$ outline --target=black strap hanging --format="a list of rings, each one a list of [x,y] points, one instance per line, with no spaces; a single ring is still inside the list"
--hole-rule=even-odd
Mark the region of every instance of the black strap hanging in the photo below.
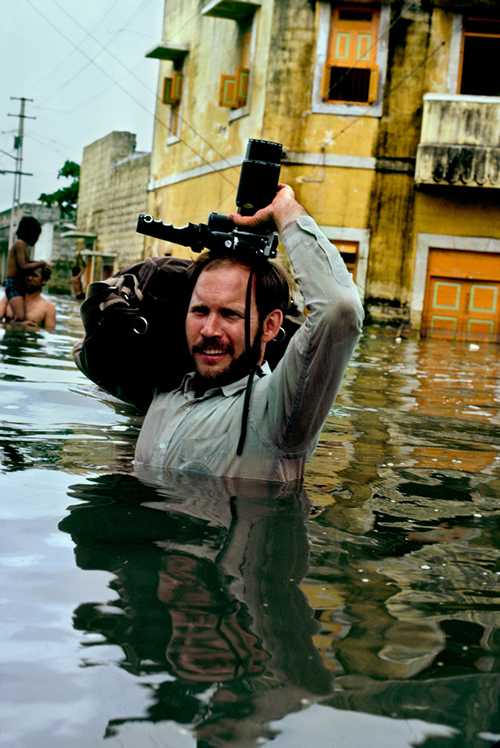
[[[249,409],[254,376],[255,374],[255,368],[251,368],[245,392],[245,395],[240,436],[236,452],[237,456],[241,456],[245,443],[247,430]],[[251,355],[251,341],[250,337],[251,331],[251,304],[254,268],[250,268],[250,272],[247,286],[245,308],[245,345],[247,357]]]

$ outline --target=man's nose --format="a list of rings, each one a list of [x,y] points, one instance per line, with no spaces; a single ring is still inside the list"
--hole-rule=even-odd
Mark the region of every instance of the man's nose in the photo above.
[[[202,328],[201,332],[203,336],[207,338],[218,337],[221,335],[220,322],[220,315],[213,313],[209,313],[205,318]]]

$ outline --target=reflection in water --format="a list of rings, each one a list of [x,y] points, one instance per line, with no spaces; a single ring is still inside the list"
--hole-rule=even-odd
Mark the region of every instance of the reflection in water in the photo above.
[[[383,338],[363,340],[340,403],[327,422],[317,455],[305,480],[318,514],[310,520],[312,590],[323,584],[323,612],[343,628],[323,637],[320,648],[326,660],[336,658],[337,686],[343,690],[328,701],[331,705],[408,719],[424,715],[427,722],[450,724],[460,731],[454,746],[492,745],[478,735],[500,736],[500,625],[499,432],[499,359],[497,349],[484,353],[479,367],[465,347],[438,349],[427,341],[408,341],[403,348]],[[430,738],[425,746],[438,745]]]
[[[20,746],[136,746],[155,742],[175,748],[217,746],[241,748],[271,741],[279,748],[302,748],[310,743],[321,748],[352,748],[359,745],[489,748],[500,739],[500,527],[500,389],[500,348],[483,346],[477,352],[449,342],[408,339],[398,346],[390,335],[374,328],[365,331],[304,480],[309,503],[298,486],[290,494],[223,482],[175,480],[162,488],[151,474],[131,475],[131,461],[141,418],[101,392],[73,366],[70,347],[82,333],[76,302],[54,299],[58,305],[57,331],[0,331],[0,479],[2,523],[2,604],[0,620],[4,696],[0,699],[1,744]]]
[[[82,603],[74,613],[74,627],[102,635],[102,642],[120,645],[125,657],[120,665],[136,675],[164,673],[170,676],[155,686],[147,716],[110,719],[107,735],[116,734],[123,722],[175,720],[193,727],[201,746],[257,745],[260,739],[274,736],[269,724],[332,692],[331,674],[323,662],[311,638],[320,631],[299,585],[309,566],[306,527],[309,505],[301,486],[284,487],[257,482],[199,478],[170,474],[158,486],[150,473],[141,473],[141,483],[130,476],[112,475],[98,477],[91,485],[72,486],[71,495],[86,502],[71,509],[71,514],[61,522],[60,529],[71,534],[76,546],[76,561],[81,568],[109,570],[115,576],[111,585],[119,597],[110,603]],[[92,653],[86,655],[87,664],[92,664]]]

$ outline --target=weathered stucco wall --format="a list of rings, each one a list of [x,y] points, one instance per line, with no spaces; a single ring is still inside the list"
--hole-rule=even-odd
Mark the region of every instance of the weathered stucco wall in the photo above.
[[[114,254],[118,255],[117,266],[122,267],[144,258],[144,238],[135,231],[137,215],[147,210],[147,187],[150,165],[150,154],[135,153],[136,135],[126,132],[113,132],[85,148],[81,167],[77,222],[78,231],[97,233],[96,251],[105,254]]]
[[[269,101],[269,59],[274,49],[287,50],[281,27],[273,15],[277,5],[291,6],[290,13],[303,4],[296,0],[292,3],[276,3],[271,0],[263,0],[255,15],[248,112],[236,117],[226,108],[219,106],[220,75],[230,73],[234,70],[237,24],[234,20],[201,15],[201,9],[208,3],[195,1],[180,3],[167,0],[165,8],[164,37],[169,42],[190,47],[184,65],[184,81],[181,112],[183,120],[180,140],[167,145],[169,106],[158,102],[155,127],[150,186],[156,186],[149,196],[149,209],[154,216],[174,225],[183,225],[188,221],[206,221],[211,210],[225,213],[235,209],[234,200],[238,184],[240,164],[249,138],[278,139],[286,131],[280,124],[274,103]],[[208,164],[217,164],[217,170],[212,174],[196,175],[191,179],[162,187],[162,181],[190,170],[205,169]],[[158,94],[161,100],[164,77],[172,74],[173,62],[161,61],[159,65]],[[163,254],[166,246],[161,242],[147,239],[147,252]],[[311,19],[309,33],[313,40],[314,13],[307,3],[308,13]],[[184,254],[185,250],[173,248],[177,255]],[[232,160],[225,169],[224,158]],[[271,107],[271,118],[265,116]],[[180,33],[171,32],[178,28]]]
[[[291,0],[287,2],[279,1],[274,2],[269,43],[268,65],[266,75],[266,103],[263,120],[263,134],[266,139],[283,142],[288,150],[304,150],[304,133],[300,125],[295,128],[306,112],[310,110],[310,97],[315,55],[315,16],[313,6],[300,0]],[[314,147],[313,141],[310,145]]]
[[[387,88],[391,93],[384,101],[384,113],[381,120],[375,152],[377,165],[370,202],[370,211],[368,225],[371,236],[367,299],[382,304],[406,305],[410,297],[413,268],[413,233],[414,161],[420,134],[422,96],[427,87],[424,62],[429,48],[431,14],[417,5],[405,8],[392,27],[389,45],[389,58]],[[399,8],[392,8],[394,20],[400,12]]]
[[[136,224],[139,213],[144,213],[147,207],[147,186],[150,164],[150,154],[135,154],[112,166],[111,173],[109,206],[106,211],[106,221],[102,228],[103,242],[107,250],[118,255],[121,266],[128,265],[144,258],[144,237],[136,233]]]
[[[206,3],[195,0],[180,3],[167,0],[165,8],[164,37],[168,42],[190,47],[185,59],[181,114],[183,119],[181,135],[179,141],[166,145],[169,134],[167,128],[170,106],[162,103],[163,79],[172,74],[173,63],[168,60],[159,61],[158,100],[151,170],[152,181],[189,169],[194,169],[244,151],[247,139],[251,137],[262,137],[262,114],[270,23],[269,13],[272,3],[265,0],[258,12],[257,32],[254,41],[254,64],[251,72],[250,93],[251,103],[249,115],[230,123],[227,108],[219,106],[220,75],[233,73],[237,26],[235,20],[201,15],[201,9]]]
[[[500,192],[496,190],[472,190],[452,189],[440,186],[430,189],[425,187],[417,192],[415,202],[415,235],[419,233],[440,234],[450,236],[491,237],[500,238]],[[475,269],[471,268],[471,278]]]

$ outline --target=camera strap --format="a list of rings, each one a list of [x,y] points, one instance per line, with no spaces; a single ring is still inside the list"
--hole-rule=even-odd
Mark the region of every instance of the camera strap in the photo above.
[[[255,372],[255,368],[252,368],[249,375],[248,381],[246,386],[241,426],[240,437],[236,453],[238,457],[242,454],[246,437],[251,394]],[[247,357],[251,355],[251,347],[252,349],[250,334],[251,336],[251,303],[253,283],[254,271],[251,266],[247,285],[245,307],[245,344]]]
[[[247,285],[245,307],[245,343],[247,355],[250,355],[251,349],[251,303],[254,271],[251,266]]]

